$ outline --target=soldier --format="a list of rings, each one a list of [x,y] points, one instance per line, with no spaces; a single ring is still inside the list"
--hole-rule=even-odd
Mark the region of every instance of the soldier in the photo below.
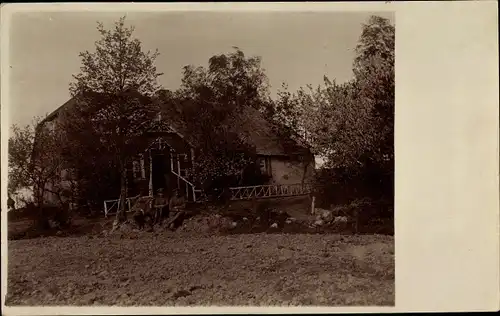
[[[175,227],[182,223],[184,217],[186,205],[186,201],[184,197],[179,189],[175,189],[173,193],[174,193],[173,197],[170,199],[169,204],[169,212],[173,212],[175,214],[174,215],[173,219],[169,222],[167,227],[171,229],[175,229]]]
[[[152,214],[153,198],[149,196],[140,196],[137,200],[133,207],[135,211],[133,216],[134,220],[141,230],[143,228],[147,220],[150,224],[152,230],[154,221]]]
[[[164,215],[165,214],[163,213],[167,211],[166,209],[168,205],[167,199],[164,196],[163,192],[163,188],[161,188],[157,190],[157,195],[154,200],[154,206],[153,204],[154,212],[154,223],[160,223],[160,225]]]

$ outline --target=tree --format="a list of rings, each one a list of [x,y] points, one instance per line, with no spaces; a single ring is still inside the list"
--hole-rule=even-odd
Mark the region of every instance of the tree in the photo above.
[[[359,42],[356,48],[356,56],[353,64],[354,80],[342,86],[337,85],[325,78],[326,89],[324,90],[331,106],[326,108],[322,116],[326,117],[330,116],[334,118],[334,122],[330,123],[327,136],[331,141],[328,156],[328,163],[331,167],[348,169],[352,175],[360,175],[373,174],[376,169],[380,177],[393,179],[394,169],[394,78],[394,50],[395,30],[388,20],[373,15],[363,27]]]
[[[358,171],[370,161],[372,163],[385,164],[390,167],[393,156],[394,104],[394,27],[385,19],[373,15],[363,29],[359,43],[356,48],[356,57],[353,64],[354,79],[343,84],[339,84],[325,76],[323,85],[314,89],[310,86],[303,88],[293,94],[285,90],[278,93],[278,98],[274,104],[274,119],[280,121],[295,135],[311,145],[315,153],[327,156],[329,165],[333,167],[343,167]]]
[[[249,115],[248,109],[262,111],[269,101],[267,79],[261,66],[261,61],[259,57],[247,57],[236,47],[234,52],[214,56],[209,59],[208,68],[189,66],[184,67],[182,83],[181,87],[175,94],[181,109],[182,115],[190,134],[199,146],[199,151],[194,168],[195,181],[199,183],[211,182],[222,177],[231,178],[240,176],[245,168],[255,161],[255,150],[248,138],[238,127]]]
[[[8,160],[9,170],[8,194],[13,195],[24,189],[28,191],[33,197],[34,201],[38,207],[42,207],[45,202],[44,197],[46,193],[50,193],[60,195],[62,189],[57,186],[60,176],[63,162],[58,154],[59,150],[60,136],[54,129],[40,124],[43,120],[39,117],[35,117],[32,124],[28,124],[22,127],[17,125],[12,125],[12,133],[9,139],[9,158]]]
[[[354,80],[339,84],[325,76],[323,85],[314,89],[310,86],[301,89],[293,94],[285,90],[279,93],[272,112],[273,117],[283,125],[295,137],[301,139],[313,149],[314,153],[326,157],[326,166],[336,171],[335,178],[379,188],[386,197],[392,196],[394,168],[394,41],[395,37],[394,26],[386,19],[372,16],[364,26],[356,50],[356,55],[353,65]],[[332,176],[330,173],[329,178],[331,183]]]
[[[95,52],[84,51],[80,54],[82,65],[78,74],[73,76],[74,80],[70,86],[70,91],[77,105],[64,113],[64,128],[70,144],[90,151],[95,148],[94,152],[109,159],[108,164],[112,167],[116,167],[120,173],[120,201],[116,219],[118,224],[126,219],[125,202],[127,191],[126,170],[130,157],[136,153],[140,137],[159,110],[151,99],[159,87],[156,79],[162,74],[158,73],[154,64],[159,52],[144,52],[139,39],[133,38],[134,27],[125,28],[125,17],[121,17],[112,30],[106,30],[102,23],[98,23],[97,29],[101,37],[95,44]]]
[[[293,93],[289,92],[286,85],[283,85],[283,90],[278,91],[278,99],[273,103],[272,117],[283,132],[293,138],[298,142],[308,146],[315,154],[324,155],[328,155],[331,140],[328,132],[333,129],[332,125],[342,120],[332,114],[339,114],[338,107],[336,105],[336,111],[332,111],[332,101],[341,103],[340,96],[344,101],[343,93],[338,94],[337,92],[347,90],[347,85],[339,85],[330,81],[325,76],[325,84],[327,88],[320,86],[314,88],[310,85],[300,88],[297,92]]]
[[[334,119],[328,126],[326,138],[331,140],[328,153],[328,161],[327,165],[340,171],[344,178],[366,188],[372,195],[392,200],[393,194],[394,172],[394,52],[395,29],[388,20],[373,15],[363,27],[359,42],[356,48],[356,57],[353,64],[354,80],[342,87],[328,82],[325,91],[330,104],[329,110],[326,106],[323,117],[328,117],[329,113]]]
[[[278,99],[274,102],[270,102],[266,110],[267,112],[267,116],[273,120],[277,128],[277,132],[286,137],[294,138],[299,141],[307,142],[306,131],[305,126],[308,124],[304,121],[307,118],[304,106],[305,104],[301,102],[296,94],[288,91],[288,86],[283,82],[281,90],[278,90]]]
[[[389,20],[376,16],[372,16],[364,26],[356,51],[357,55],[354,62],[353,69],[360,91],[359,92],[360,101],[371,108],[373,132],[377,141],[377,146],[372,155],[372,160],[383,169],[393,174],[394,164],[394,111],[395,75],[394,71],[395,59],[395,27],[391,25]]]

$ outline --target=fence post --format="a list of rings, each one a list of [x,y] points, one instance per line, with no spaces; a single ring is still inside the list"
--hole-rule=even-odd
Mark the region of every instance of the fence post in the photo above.
[[[152,152],[150,147],[149,152],[149,179],[148,190],[148,194],[151,198],[154,194],[153,189],[153,178],[152,180],[153,175],[153,171]]]
[[[313,194],[311,204],[311,214],[314,215],[315,211],[315,197]]]
[[[180,177],[179,179],[180,173],[180,163],[179,154],[176,154],[177,171],[177,187],[179,190],[180,192]]]
[[[106,201],[102,202],[104,203],[104,206],[105,218],[107,218],[107,213],[108,213]]]

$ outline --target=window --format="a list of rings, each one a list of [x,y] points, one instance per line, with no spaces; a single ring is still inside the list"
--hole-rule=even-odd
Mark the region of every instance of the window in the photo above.
[[[145,164],[144,154],[139,154],[138,158],[134,159],[132,162],[132,175],[134,179],[146,179]]]
[[[269,161],[267,157],[261,157],[259,160],[259,164],[260,170],[262,174],[269,174],[270,167],[269,165]]]
[[[266,166],[265,159],[259,159],[260,167],[261,172],[265,172],[266,170]]]
[[[167,144],[164,139],[160,138],[158,138],[155,142],[158,150],[164,150],[166,148]]]
[[[186,162],[188,162],[188,155],[186,154],[172,154],[173,160],[181,162],[181,161]]]
[[[135,179],[139,178],[140,166],[138,161],[136,160],[134,160],[133,163],[133,175],[134,179]]]
[[[140,154],[140,166],[141,178],[144,179],[146,178],[145,171],[145,166],[144,155],[142,154]]]

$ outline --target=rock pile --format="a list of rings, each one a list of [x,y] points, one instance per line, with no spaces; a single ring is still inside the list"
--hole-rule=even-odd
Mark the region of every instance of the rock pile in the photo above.
[[[336,216],[330,212],[326,212],[318,213],[316,217],[299,220],[282,211],[274,209],[267,209],[256,213],[248,212],[244,210],[240,211],[216,212],[199,214],[185,218],[176,231],[191,234],[214,235],[260,233],[318,233],[339,232],[344,231],[349,222],[349,218],[345,216]],[[138,234],[146,233],[146,231],[137,229],[134,224],[130,222],[111,229],[107,235],[119,235],[123,237],[128,235],[133,236]],[[160,233],[169,230],[165,227],[160,225],[154,227],[154,232]]]

